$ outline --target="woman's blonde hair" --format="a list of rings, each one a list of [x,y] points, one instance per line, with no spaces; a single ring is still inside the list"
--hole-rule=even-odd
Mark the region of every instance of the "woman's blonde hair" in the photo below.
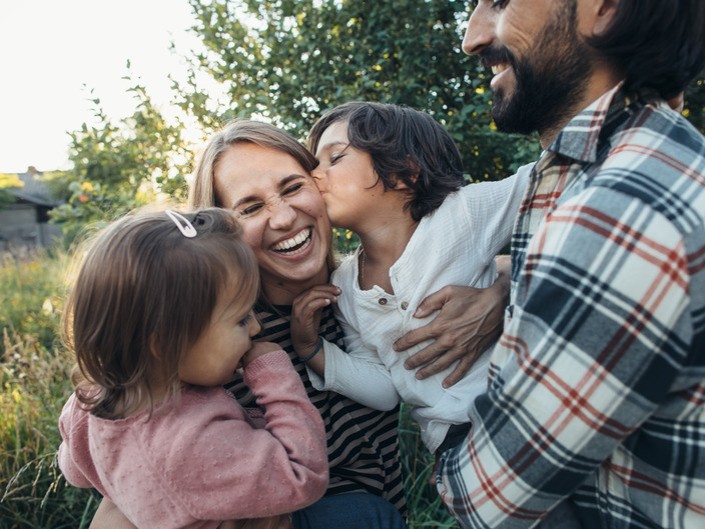
[[[241,229],[230,212],[213,208],[181,214],[195,229],[196,235],[188,238],[165,211],[141,211],[130,214],[114,222],[90,240],[66,305],[63,330],[65,342],[75,354],[79,371],[74,378],[77,396],[95,415],[106,418],[119,418],[124,410],[130,410],[145,401],[152,410],[151,394],[155,384],[167,384],[167,396],[176,395],[180,386],[178,375],[178,360],[196,341],[209,324],[220,293],[227,291],[245,303],[252,303],[257,295],[259,280],[257,264],[252,251],[240,236]]]
[[[239,119],[230,122],[222,129],[211,136],[197,160],[189,192],[189,207],[196,208],[223,206],[222,202],[215,193],[214,174],[216,166],[229,147],[241,143],[251,143],[283,152],[290,155],[310,174],[318,163],[315,157],[299,142],[290,134],[285,131],[267,123],[244,119]]]

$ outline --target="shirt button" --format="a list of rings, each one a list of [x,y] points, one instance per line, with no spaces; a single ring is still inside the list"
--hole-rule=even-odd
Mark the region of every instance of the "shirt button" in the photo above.
[[[386,305],[387,303],[388,302],[386,298],[380,298],[378,302],[381,305]]]
[[[403,310],[407,310],[408,306],[408,302],[405,301],[401,303],[401,309]]]

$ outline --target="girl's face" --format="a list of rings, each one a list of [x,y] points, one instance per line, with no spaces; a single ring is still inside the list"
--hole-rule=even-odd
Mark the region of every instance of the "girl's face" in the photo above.
[[[241,364],[242,358],[252,345],[251,338],[260,331],[260,325],[254,316],[252,308],[255,300],[251,299],[244,305],[240,299],[233,299],[233,293],[237,290],[231,286],[221,294],[211,316],[211,320],[192,347],[187,350],[179,360],[178,373],[179,379],[186,383],[205,386],[216,386],[224,384],[231,380],[234,372]]]
[[[214,168],[215,192],[224,207],[233,211],[243,228],[244,239],[255,253],[260,269],[263,288],[273,302],[282,302],[272,298],[270,292],[281,288],[287,291],[300,291],[328,280],[327,259],[331,242],[331,227],[319,192],[309,174],[291,155],[275,149],[250,143],[238,143],[230,146]]]
[[[350,146],[347,132],[348,124],[347,120],[333,123],[321,135],[315,155],[320,164],[312,173],[325,203],[332,226],[348,228],[358,232],[361,232],[361,223],[375,215],[379,215],[384,193],[384,188],[375,171],[369,154]]]

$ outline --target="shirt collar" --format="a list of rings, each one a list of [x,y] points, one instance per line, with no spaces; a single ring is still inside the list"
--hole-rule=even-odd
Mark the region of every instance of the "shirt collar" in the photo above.
[[[624,82],[620,82],[597,99],[572,119],[559,133],[547,150],[574,160],[593,164],[597,159],[601,142],[609,137],[622,120],[630,114],[637,99],[643,99],[640,94],[635,94],[636,97],[627,97],[622,88]]]

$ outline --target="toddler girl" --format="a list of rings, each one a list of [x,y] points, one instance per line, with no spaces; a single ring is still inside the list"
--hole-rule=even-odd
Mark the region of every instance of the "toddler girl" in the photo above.
[[[64,333],[69,347],[75,352],[78,366],[74,379],[75,390],[61,412],[60,427],[63,440],[58,453],[59,465],[68,482],[79,487],[92,487],[111,500],[137,528],[292,528],[291,513],[321,498],[328,483],[325,434],[320,416],[308,399],[303,386],[286,353],[272,343],[252,343],[251,338],[261,329],[252,312],[258,289],[258,267],[252,252],[241,238],[239,226],[229,212],[212,208],[184,214],[173,211],[131,214],[113,223],[90,244],[67,303]],[[237,402],[222,387],[239,367],[264,411],[264,427],[257,428]]]

